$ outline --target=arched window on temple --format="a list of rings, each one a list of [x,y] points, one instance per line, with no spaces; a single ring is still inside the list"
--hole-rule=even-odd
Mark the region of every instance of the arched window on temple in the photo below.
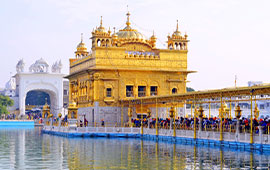
[[[177,94],[177,88],[173,88],[172,90],[172,94]]]
[[[112,88],[106,88],[106,97],[112,97]]]

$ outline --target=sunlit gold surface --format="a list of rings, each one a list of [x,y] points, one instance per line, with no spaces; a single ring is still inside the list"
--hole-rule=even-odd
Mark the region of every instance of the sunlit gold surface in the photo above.
[[[75,55],[81,57],[70,58],[70,73],[67,77],[70,81],[70,101],[76,101],[78,108],[83,107],[91,107],[95,101],[99,101],[99,106],[103,107],[110,106],[120,106],[120,101],[125,99],[140,98],[138,94],[138,86],[146,86],[145,96],[151,96],[150,87],[157,86],[157,93],[154,95],[163,95],[172,94],[172,88],[178,89],[176,93],[185,93],[186,89],[187,75],[192,72],[187,70],[187,48],[173,49],[160,49],[156,48],[156,42],[157,38],[154,34],[148,39],[137,30],[131,27],[130,16],[128,12],[127,17],[126,26],[113,34],[103,26],[103,21],[101,18],[100,26],[92,31],[92,45],[91,52],[86,55],[83,41],[81,41]],[[183,43],[187,46],[187,39],[183,36],[179,37],[172,33],[172,37],[167,40],[179,43]],[[126,96],[126,88],[127,84],[133,86],[133,97]],[[109,97],[106,96],[106,88],[112,88],[112,95]],[[147,107],[143,107],[142,109],[138,108],[142,112],[147,113]]]

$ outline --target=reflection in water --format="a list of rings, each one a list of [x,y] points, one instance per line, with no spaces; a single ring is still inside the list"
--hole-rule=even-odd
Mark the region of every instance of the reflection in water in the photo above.
[[[157,143],[153,141],[132,139],[100,138],[67,138],[42,134],[40,129],[0,129],[0,169],[89,169],[156,169],[160,170],[165,169],[249,169],[253,168],[260,169],[267,169],[270,164],[269,160],[270,156],[266,154],[254,153],[241,151],[225,150],[218,148],[214,148],[189,145],[184,145],[168,143]]]

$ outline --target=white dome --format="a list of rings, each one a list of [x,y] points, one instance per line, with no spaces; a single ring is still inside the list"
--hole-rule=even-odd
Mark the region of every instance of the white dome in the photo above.
[[[49,66],[46,61],[42,58],[38,60],[35,62],[35,65],[40,65]]]
[[[5,87],[6,90],[15,90],[16,88],[16,82],[15,78],[12,77],[6,84]]]
[[[41,72],[39,73],[44,72],[48,72],[48,68],[49,66],[46,61],[41,58],[42,59],[37,60],[35,63],[30,66],[30,69],[29,67],[30,72]]]

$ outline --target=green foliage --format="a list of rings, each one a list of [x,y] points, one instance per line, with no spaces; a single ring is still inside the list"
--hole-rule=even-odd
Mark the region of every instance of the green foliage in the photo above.
[[[190,87],[186,87],[186,91],[188,92],[192,92],[195,91],[194,89]]]
[[[8,112],[7,107],[13,106],[14,105],[14,101],[7,96],[0,95],[0,115],[3,114],[7,114]]]
[[[0,115],[4,114],[8,114],[8,111],[6,106],[0,105]]]

